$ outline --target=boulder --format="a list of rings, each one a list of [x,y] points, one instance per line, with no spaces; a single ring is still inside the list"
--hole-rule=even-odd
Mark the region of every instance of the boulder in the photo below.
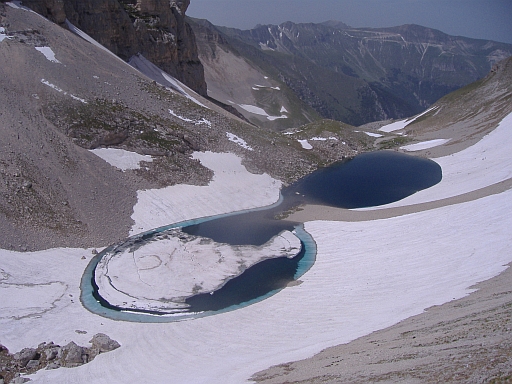
[[[97,333],[99,334],[94,335],[92,339],[89,342],[92,344],[91,351],[93,355],[96,350],[98,354],[111,351],[116,349],[120,347],[120,345],[117,341],[113,340],[108,336],[102,333]]]
[[[13,357],[14,361],[21,367],[25,367],[31,359],[32,360],[37,360],[38,358],[38,354],[36,349],[32,348],[24,348],[19,352],[15,353]]]

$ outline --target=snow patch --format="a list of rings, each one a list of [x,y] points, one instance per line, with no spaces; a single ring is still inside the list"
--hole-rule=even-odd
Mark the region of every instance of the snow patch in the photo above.
[[[240,107],[249,112],[255,114],[267,117],[270,116],[261,108],[256,106],[245,104],[239,104]]]
[[[6,35],[6,33],[4,32],[6,32],[4,27],[0,27],[0,42],[1,42],[5,39],[11,39],[11,37]]]
[[[183,121],[192,123],[196,125],[206,125],[210,127],[211,127],[211,122],[205,118],[201,118],[200,120],[193,120],[179,115],[174,112],[173,110],[169,109],[169,113],[174,116],[182,120]]]
[[[41,83],[42,83],[59,92],[65,95],[69,95],[72,99],[79,101],[85,104],[87,104],[87,101],[84,99],[78,97],[65,91],[53,84],[44,79],[41,79]]]
[[[283,106],[282,105],[280,112],[281,113],[289,113],[287,109]]]
[[[126,65],[126,62],[113,53],[105,47],[99,43],[87,34],[75,26],[67,19],[66,18],[65,22],[69,30],[82,38],[97,47],[108,53],[112,56],[114,57],[125,65]]]
[[[323,141],[332,140],[337,141],[339,140],[335,137],[330,137],[326,138],[322,137],[314,137],[310,138],[310,140],[315,141]]]
[[[143,55],[140,54],[133,56],[129,59],[128,64],[156,82],[178,93],[200,106],[209,109],[209,108],[198,100],[196,93],[189,88],[145,58]]]
[[[307,149],[308,150],[313,149],[312,145],[308,142],[308,140],[304,139],[306,140],[298,140],[298,141],[301,145],[303,149]]]
[[[353,132],[362,132],[371,137],[377,137],[375,138],[383,137],[383,135],[382,134],[374,133],[375,132],[360,131],[357,130]]]
[[[246,269],[259,262],[266,259],[284,257],[292,258],[297,255],[301,248],[300,240],[289,231],[284,231],[261,246],[240,245],[236,246],[220,243],[201,237],[188,236],[177,228],[163,233],[152,241],[138,246],[136,250],[129,248],[110,252],[102,258],[95,271],[95,280],[101,296],[111,304],[123,308],[131,309],[154,310],[167,313],[180,313],[186,306],[183,302],[184,298],[203,293],[211,293],[219,289],[229,280],[243,273]]]
[[[284,119],[289,118],[285,115],[277,116],[271,116],[267,114],[265,110],[259,107],[251,105],[245,104],[238,104],[241,108],[251,113],[262,116],[266,117],[269,120],[273,121],[279,119]]]
[[[169,109],[169,113],[174,116],[178,118],[183,121],[188,122],[193,122],[195,121],[176,114],[173,110]]]
[[[120,169],[123,171],[129,170],[140,169],[140,162],[144,161],[147,162],[152,162],[154,157],[147,155],[141,155],[137,153],[128,151],[122,149],[110,148],[97,148],[90,151],[107,162],[111,165]]]
[[[408,151],[418,151],[420,150],[432,148],[437,146],[442,145],[450,141],[452,139],[433,139],[435,140],[431,140],[413,144],[408,145],[400,147],[400,149]]]
[[[438,108],[437,106],[430,108],[418,115],[410,119],[406,119],[398,121],[395,122],[384,126],[378,130],[384,132],[388,133],[403,129],[408,125],[413,122],[420,117],[424,115],[429,112]]]
[[[43,54],[46,58],[48,60],[55,63],[61,63],[60,61],[56,59],[55,54],[51,48],[49,47],[35,47],[35,49]]]
[[[279,119],[286,119],[289,117],[285,115],[280,115],[282,116],[267,116],[267,119],[271,121],[273,121]]]
[[[253,148],[248,145],[244,140],[237,136],[231,133],[227,132],[226,133],[226,134],[229,140],[235,143],[248,150],[253,151]]]
[[[272,204],[278,201],[282,183],[266,174],[259,175],[248,172],[241,162],[241,158],[231,153],[195,152],[192,157],[199,160],[201,164],[214,172],[214,176],[208,186],[176,185],[160,189],[138,191],[138,201],[134,208],[132,218],[135,222],[129,235],[132,235],[158,227],[182,221],[240,210],[254,208]]]

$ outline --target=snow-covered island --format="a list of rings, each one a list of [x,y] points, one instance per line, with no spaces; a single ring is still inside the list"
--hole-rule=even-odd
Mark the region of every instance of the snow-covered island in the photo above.
[[[220,288],[229,280],[240,275],[248,268],[266,259],[282,257],[292,258],[301,251],[301,242],[292,232],[284,231],[261,246],[235,246],[227,244],[217,243],[210,239],[186,234],[178,227],[163,232],[146,241],[142,240],[142,236],[135,236],[105,255],[98,263],[95,273],[95,280],[102,298],[119,308],[155,311],[162,313],[174,313],[186,308],[185,299],[199,293],[212,293]]]

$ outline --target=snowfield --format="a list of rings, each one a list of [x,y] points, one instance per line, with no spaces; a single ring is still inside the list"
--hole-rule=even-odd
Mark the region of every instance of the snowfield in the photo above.
[[[450,141],[452,139],[433,139],[435,140],[431,140],[413,144],[408,145],[400,147],[400,149],[408,151],[417,151],[432,148],[437,146],[442,145]]]
[[[327,347],[347,342],[420,313],[426,308],[465,296],[471,292],[474,284],[497,275],[512,261],[512,189],[472,201],[387,219],[361,222],[337,222],[317,221],[305,223],[305,228],[315,239],[318,248],[316,264],[301,278],[302,284],[287,288],[265,300],[239,310],[194,320],[161,324],[118,322],[95,315],[84,309],[78,301],[80,278],[91,255],[88,250],[60,249],[29,253],[0,250],[0,290],[2,344],[15,351],[50,340],[62,345],[72,340],[83,345],[97,332],[106,333],[121,344],[121,348],[99,356],[91,363],[72,369],[43,370],[30,377],[37,383],[126,383],[143,374],[147,382],[200,383],[243,383],[254,373],[273,365],[309,357]],[[241,164],[241,159],[232,154],[197,153],[193,156],[216,173],[212,182],[206,187],[179,185],[158,190],[140,191],[132,218],[135,222],[132,233],[187,219],[271,204],[277,200],[281,184],[267,175],[251,175]],[[443,168],[443,180],[437,185],[396,203],[400,205],[435,200],[471,191],[512,177],[512,113],[492,132],[475,145],[455,154],[436,160]],[[11,292],[17,292],[17,302],[10,298]],[[74,330],[87,331],[82,335]]]
[[[433,110],[437,109],[437,107],[433,107],[429,109],[428,109],[420,114],[412,118],[398,121],[392,123],[381,127],[381,128],[378,130],[383,132],[388,133],[404,129],[407,125],[413,122],[420,117]]]
[[[137,153],[128,151],[122,149],[108,148],[97,148],[90,151],[107,162],[111,165],[120,169],[124,171],[132,169],[130,170],[140,169],[140,162],[153,162],[153,157],[149,155],[141,155]]]
[[[55,63],[61,63],[60,61],[56,59],[55,54],[51,48],[49,47],[35,47],[35,49],[43,54],[46,58],[48,60]]]

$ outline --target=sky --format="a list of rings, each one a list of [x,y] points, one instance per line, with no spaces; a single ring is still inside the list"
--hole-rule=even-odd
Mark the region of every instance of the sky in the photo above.
[[[279,24],[286,21],[318,23],[329,20],[341,21],[353,27],[388,27],[406,24],[416,24],[440,30],[447,34],[512,43],[512,0],[192,0],[186,15],[193,17],[206,19],[216,25],[245,29],[250,29],[259,24]]]

